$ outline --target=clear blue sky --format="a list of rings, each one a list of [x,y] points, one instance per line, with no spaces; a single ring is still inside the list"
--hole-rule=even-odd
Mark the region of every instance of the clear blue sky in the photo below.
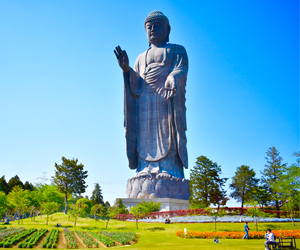
[[[61,163],[61,157],[78,158],[89,172],[87,194],[90,195],[97,181],[103,189],[104,199],[112,203],[117,198],[126,197],[126,181],[136,173],[128,168],[125,147],[123,120],[123,86],[122,73],[113,54],[114,46],[119,45],[126,49],[132,66],[137,56],[147,49],[147,39],[143,24],[146,17],[152,10],[160,10],[169,18],[171,26],[170,42],[185,45],[189,58],[189,69],[187,87],[187,110],[189,167],[193,167],[197,156],[204,155],[222,166],[223,177],[231,178],[237,167],[243,164],[248,165],[256,171],[259,176],[266,162],[264,158],[269,147],[274,146],[280,151],[285,163],[296,162],[291,153],[299,150],[299,0],[283,1],[279,0],[253,1],[228,0],[202,1],[105,1],[47,0],[43,1],[1,0],[0,8],[0,176],[5,175],[7,181],[16,174],[24,181],[38,182],[44,171],[49,179],[54,173],[54,162]],[[189,169],[184,174],[189,178]],[[235,205],[234,199],[228,205]]]

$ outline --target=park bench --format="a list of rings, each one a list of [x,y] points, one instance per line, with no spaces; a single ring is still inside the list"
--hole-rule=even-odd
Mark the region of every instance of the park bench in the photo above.
[[[278,247],[279,249],[290,248],[296,248],[296,243],[295,238],[280,238],[279,241]]]
[[[282,249],[289,248],[287,249],[292,249],[296,248],[296,243],[295,238],[280,238],[278,242],[275,242],[269,245],[269,246],[271,250]]]

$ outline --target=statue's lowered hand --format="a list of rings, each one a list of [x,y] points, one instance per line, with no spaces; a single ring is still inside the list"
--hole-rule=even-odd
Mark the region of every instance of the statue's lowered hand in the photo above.
[[[122,50],[120,46],[117,46],[114,51],[115,54],[118,61],[119,66],[121,67],[124,73],[128,73],[130,71],[129,62],[128,56],[125,50]]]
[[[168,99],[176,95],[176,81],[174,76],[173,75],[169,75],[166,80],[164,88],[165,90],[163,94],[163,96],[164,98]]]

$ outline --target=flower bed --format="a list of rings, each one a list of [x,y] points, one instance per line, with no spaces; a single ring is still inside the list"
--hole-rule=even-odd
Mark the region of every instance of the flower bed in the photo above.
[[[48,230],[46,229],[42,229],[38,231],[33,234],[27,238],[22,242],[21,241],[18,245],[18,248],[31,248],[35,245],[37,244],[37,243],[40,239]]]
[[[183,216],[202,215],[208,215],[208,211],[207,213],[204,208],[200,209],[196,209],[176,210],[170,211],[156,212],[152,212],[147,216],[143,219],[152,219],[167,218],[179,216]],[[224,208],[228,215],[236,215],[245,214],[248,208],[232,207],[226,207]],[[261,209],[261,211],[271,214],[277,215],[283,218],[288,218],[289,214],[288,212],[282,211],[276,212],[278,211],[272,210]],[[115,216],[115,219],[122,220],[134,220],[134,217],[130,214],[119,214]],[[295,212],[295,218],[299,218],[300,214],[299,212]]]
[[[210,239],[214,238],[227,239],[240,239],[246,234],[243,232],[206,232],[188,231],[186,236],[185,237],[184,231],[176,231],[176,236],[184,238],[195,238]],[[300,230],[272,230],[272,231],[276,237],[277,238],[295,238],[299,239],[300,237]],[[257,232],[250,231],[249,234],[249,238],[252,239],[263,239],[265,235],[265,232],[261,231]]]
[[[199,215],[196,215],[192,216],[180,216],[171,218],[171,222],[174,223],[201,223],[214,222],[214,218],[209,216]],[[247,221],[250,222],[254,222],[253,218],[249,216],[242,216],[238,215],[232,216],[226,215],[228,216],[219,217],[217,218],[217,222],[243,222]],[[276,218],[272,217],[272,218],[267,217],[265,218],[259,218],[259,222],[290,222],[293,221],[289,218]],[[163,223],[165,222],[165,218],[158,218],[154,219],[148,218],[147,218],[139,220],[142,222],[148,222]],[[296,222],[300,222],[300,219],[295,219]],[[136,221],[134,220],[128,220],[131,221]]]
[[[74,236],[71,231],[65,228],[64,229],[64,234],[66,241],[66,248],[77,248],[77,244],[75,239]]]
[[[96,239],[103,243],[106,247],[113,246],[115,245],[115,242],[108,238],[102,235],[95,232],[90,232],[88,233]]]
[[[78,236],[83,242],[87,247],[93,247],[93,246],[97,248],[98,248],[98,245],[100,245],[84,232],[82,231],[77,230],[75,231]]]
[[[14,235],[12,235],[6,238],[1,242],[0,243],[0,247],[8,248],[17,243],[21,240],[37,230],[36,228],[30,228],[30,229],[20,232]]]
[[[131,242],[129,241],[134,241],[136,237],[136,234],[132,232],[113,232],[101,231],[101,234],[103,234],[118,242],[119,242],[124,245],[124,244],[128,244]]]
[[[43,244],[42,243],[42,248],[55,248],[57,247],[58,237],[59,230],[57,229],[52,229],[49,234],[46,238]]]
[[[0,235],[0,241],[2,241],[9,236],[23,231],[26,229],[23,227],[17,229],[13,227],[12,227],[10,228],[9,228],[1,230]]]

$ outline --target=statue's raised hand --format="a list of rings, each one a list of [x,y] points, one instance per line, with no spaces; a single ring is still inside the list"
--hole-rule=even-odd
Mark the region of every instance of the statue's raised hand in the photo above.
[[[125,50],[122,50],[120,46],[117,46],[114,51],[115,54],[118,61],[119,66],[121,67],[124,73],[128,73],[130,70],[129,64],[129,60],[127,54]]]

